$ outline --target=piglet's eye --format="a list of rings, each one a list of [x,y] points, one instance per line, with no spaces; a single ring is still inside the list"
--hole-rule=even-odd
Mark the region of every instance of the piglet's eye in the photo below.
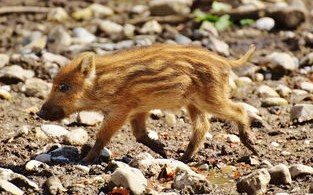
[[[64,84],[60,84],[58,87],[60,92],[65,92],[69,91],[70,87],[69,85],[62,83]]]

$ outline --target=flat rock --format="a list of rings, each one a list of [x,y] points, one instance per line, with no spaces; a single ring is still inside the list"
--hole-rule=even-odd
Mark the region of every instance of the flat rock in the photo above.
[[[45,124],[41,126],[41,129],[47,136],[52,137],[59,137],[67,134],[68,133],[70,132],[63,127],[58,125],[49,124]]]
[[[87,131],[83,130],[85,129],[79,128],[68,132],[65,136],[65,141],[71,145],[83,145],[87,143],[89,137]]]
[[[289,169],[290,173],[292,178],[295,178],[299,176],[308,175],[313,175],[313,168],[309,166],[301,164],[296,164],[289,167]]]
[[[102,122],[104,117],[102,113],[98,112],[88,111],[81,111],[77,116],[77,121],[82,124],[91,126],[95,126],[98,123]]]
[[[39,155],[35,157],[35,160],[40,162],[45,163],[51,162],[51,154],[47,154],[43,153],[45,154],[39,154]]]
[[[257,91],[258,95],[261,97],[279,97],[279,94],[272,88],[266,85],[262,85],[258,87],[256,91]]]
[[[278,97],[271,97],[264,99],[262,102],[262,106],[266,107],[273,106],[280,106],[287,105],[288,103],[288,101],[286,99]]]
[[[24,87],[25,93],[27,96],[36,97],[42,99],[46,98],[51,90],[52,84],[45,81],[41,79],[37,78],[30,78],[26,80],[25,83]]]
[[[62,66],[66,64],[70,61],[69,59],[61,55],[55,54],[48,52],[47,52],[43,54],[42,57],[42,58],[45,63],[49,62],[53,63],[57,63],[58,65]]]
[[[240,179],[237,183],[237,191],[240,193],[246,193],[249,195],[265,194],[267,190],[267,186],[269,183],[271,178],[269,173],[267,169],[263,168],[263,169],[256,170],[251,173],[248,175],[241,177]]]
[[[14,195],[22,195],[25,193],[22,190],[15,185],[10,182],[9,181],[0,179],[0,189],[2,189],[2,190]]]
[[[296,104],[296,105],[292,107],[290,113],[290,117],[291,121],[302,122],[313,120],[313,105],[311,104]]]
[[[301,82],[300,84],[300,88],[307,91],[311,93],[313,93],[313,83],[311,82]]]
[[[160,16],[175,15],[179,14],[184,15],[190,13],[190,6],[192,5],[193,1],[191,0],[173,0],[169,1],[165,0],[151,0],[150,2],[149,0],[149,5],[151,14],[155,16]]]
[[[282,184],[291,184],[292,182],[292,180],[291,175],[287,166],[283,164],[280,164],[273,167],[268,170],[270,174],[271,178],[270,183],[279,185]]]
[[[120,162],[118,164],[119,167],[112,173],[111,180],[114,184],[118,186],[122,186],[129,189],[133,194],[137,195],[144,194],[145,191],[147,186],[147,180],[139,169],[133,168],[124,163]]]
[[[0,71],[0,80],[4,82],[5,83],[10,84],[14,83],[23,82],[28,79],[34,77],[34,71],[30,70],[23,69],[21,66],[15,65],[11,65],[13,66],[9,66],[3,67]]]

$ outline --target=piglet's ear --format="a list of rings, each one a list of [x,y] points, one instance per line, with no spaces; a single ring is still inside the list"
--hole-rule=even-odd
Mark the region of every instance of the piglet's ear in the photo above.
[[[85,52],[81,54],[78,56],[82,59],[80,63],[79,67],[78,67],[81,72],[82,73],[88,77],[93,76],[95,73],[95,54],[91,52]]]

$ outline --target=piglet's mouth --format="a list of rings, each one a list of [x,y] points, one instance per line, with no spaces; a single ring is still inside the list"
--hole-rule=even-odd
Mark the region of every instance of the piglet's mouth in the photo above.
[[[44,105],[43,106],[40,111],[35,114],[42,119],[46,120],[55,121],[63,119],[65,116],[65,114],[62,108],[58,107],[52,107],[50,108]]]

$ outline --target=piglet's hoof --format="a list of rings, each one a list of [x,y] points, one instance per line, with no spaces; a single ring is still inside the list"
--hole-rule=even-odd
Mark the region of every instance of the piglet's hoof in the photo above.
[[[158,140],[151,139],[147,134],[145,136],[140,139],[137,140],[138,142],[143,144],[145,145],[155,152],[159,154],[164,158],[168,158],[167,157],[166,153],[164,149],[165,145]]]

